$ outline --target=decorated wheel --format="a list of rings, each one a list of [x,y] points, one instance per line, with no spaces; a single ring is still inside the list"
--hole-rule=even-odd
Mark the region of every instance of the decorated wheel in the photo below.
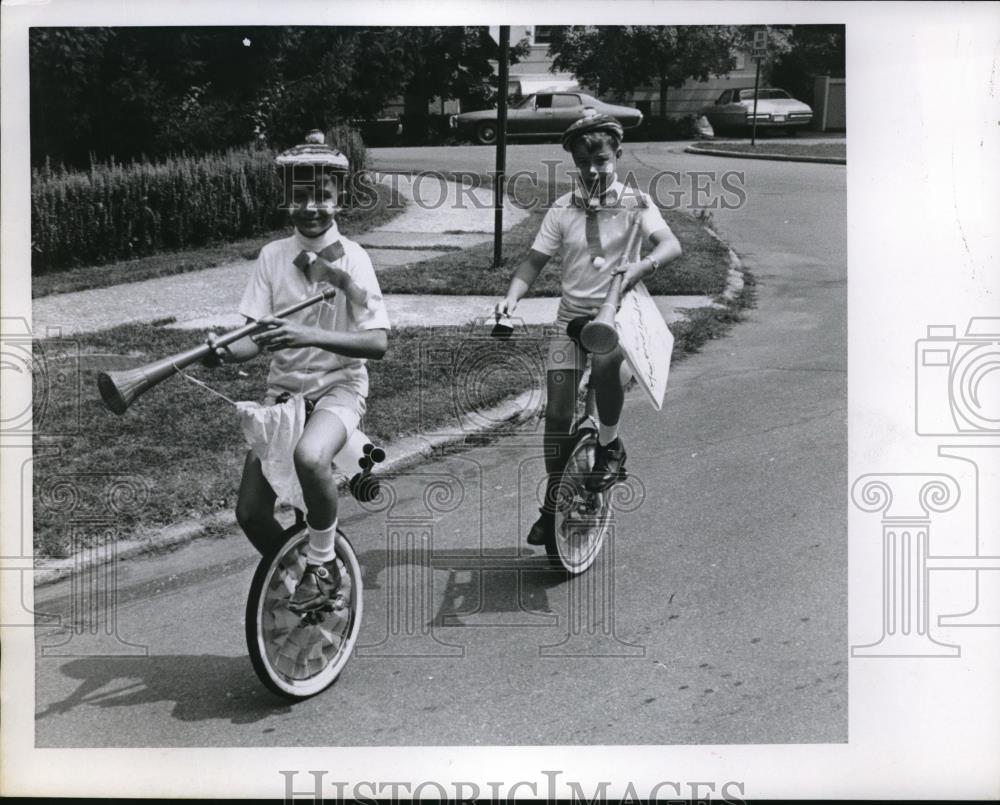
[[[594,562],[599,554],[609,527],[611,515],[610,490],[590,491],[586,482],[593,469],[597,444],[597,433],[587,428],[580,432],[555,489],[556,498],[553,536],[545,547],[552,563],[573,575],[585,572]]]
[[[254,670],[264,685],[277,694],[294,699],[308,698],[326,689],[336,680],[350,658],[361,626],[362,610],[362,591],[361,570],[354,549],[344,534],[338,530],[335,546],[337,567],[341,577],[341,586],[327,608],[299,615],[288,608],[289,601],[306,566],[305,552],[308,544],[308,534],[303,526],[297,525],[286,531],[282,547],[275,556],[262,559],[252,580],[246,608],[245,625],[249,654]]]

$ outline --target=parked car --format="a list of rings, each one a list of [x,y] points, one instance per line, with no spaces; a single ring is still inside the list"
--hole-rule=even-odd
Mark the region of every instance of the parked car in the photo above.
[[[631,107],[605,103],[583,92],[538,92],[527,96],[508,108],[507,119],[507,133],[508,137],[529,136],[541,136],[558,137],[570,125],[585,114],[585,110],[590,109],[615,117],[625,129],[635,128],[641,124],[643,116],[639,110]],[[451,128],[481,144],[493,144],[498,137],[497,109],[464,113],[452,116],[449,120]]]
[[[757,95],[757,127],[771,129],[795,129],[803,127],[810,123],[813,116],[812,109],[806,104],[793,98],[785,90],[774,88],[760,88]],[[754,109],[754,88],[738,88],[723,91],[713,105],[702,108],[698,114],[706,116],[714,130],[742,130],[752,126]]]

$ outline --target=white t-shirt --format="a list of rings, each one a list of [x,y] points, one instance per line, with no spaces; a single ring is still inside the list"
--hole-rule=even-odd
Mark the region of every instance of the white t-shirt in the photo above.
[[[287,317],[291,321],[332,331],[353,332],[374,329],[389,329],[390,325],[383,299],[370,258],[360,245],[341,236],[335,224],[319,238],[306,238],[297,231],[290,237],[269,243],[262,248],[252,277],[240,302],[239,313],[254,320],[272,314],[318,293],[328,286],[326,282],[315,282],[292,261],[303,251],[319,252],[339,239],[345,254],[331,264],[342,269],[368,294],[368,305],[361,306],[349,301],[346,294],[339,291],[333,299],[316,303]],[[368,379],[365,359],[346,357],[319,348],[305,347],[273,351],[268,379],[268,394],[275,395],[285,392],[304,395],[307,399],[318,399],[335,386],[349,386],[365,397],[368,392]]]
[[[642,239],[668,227],[659,210],[645,193],[616,180],[609,189],[603,206],[597,211],[600,246],[606,261],[601,268],[595,267],[586,233],[587,213],[581,202],[579,191],[575,190],[558,198],[544,217],[532,248],[551,257],[558,253],[562,255],[560,318],[594,313],[603,301],[610,286],[613,271],[620,265],[638,260]],[[636,214],[641,228],[641,239],[636,239],[631,256],[624,253]]]

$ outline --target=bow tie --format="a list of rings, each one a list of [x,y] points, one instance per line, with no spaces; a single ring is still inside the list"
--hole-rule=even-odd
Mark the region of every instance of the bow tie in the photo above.
[[[318,258],[322,258],[328,262],[333,262],[343,257],[345,253],[341,242],[338,240],[323,249],[322,251],[315,253],[305,250],[299,253],[292,263],[301,270],[306,271],[313,262]]]

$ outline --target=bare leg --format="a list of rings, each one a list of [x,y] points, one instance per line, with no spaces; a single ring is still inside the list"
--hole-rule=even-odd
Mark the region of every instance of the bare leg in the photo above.
[[[307,523],[316,530],[327,530],[336,520],[338,498],[333,476],[332,460],[348,440],[346,429],[338,416],[330,411],[318,410],[310,418],[294,452],[294,462],[307,510]]]
[[[278,546],[284,530],[274,517],[276,495],[263,474],[260,460],[256,458],[252,451],[248,451],[240,484],[236,509],[237,520],[248,539],[262,555]]]

